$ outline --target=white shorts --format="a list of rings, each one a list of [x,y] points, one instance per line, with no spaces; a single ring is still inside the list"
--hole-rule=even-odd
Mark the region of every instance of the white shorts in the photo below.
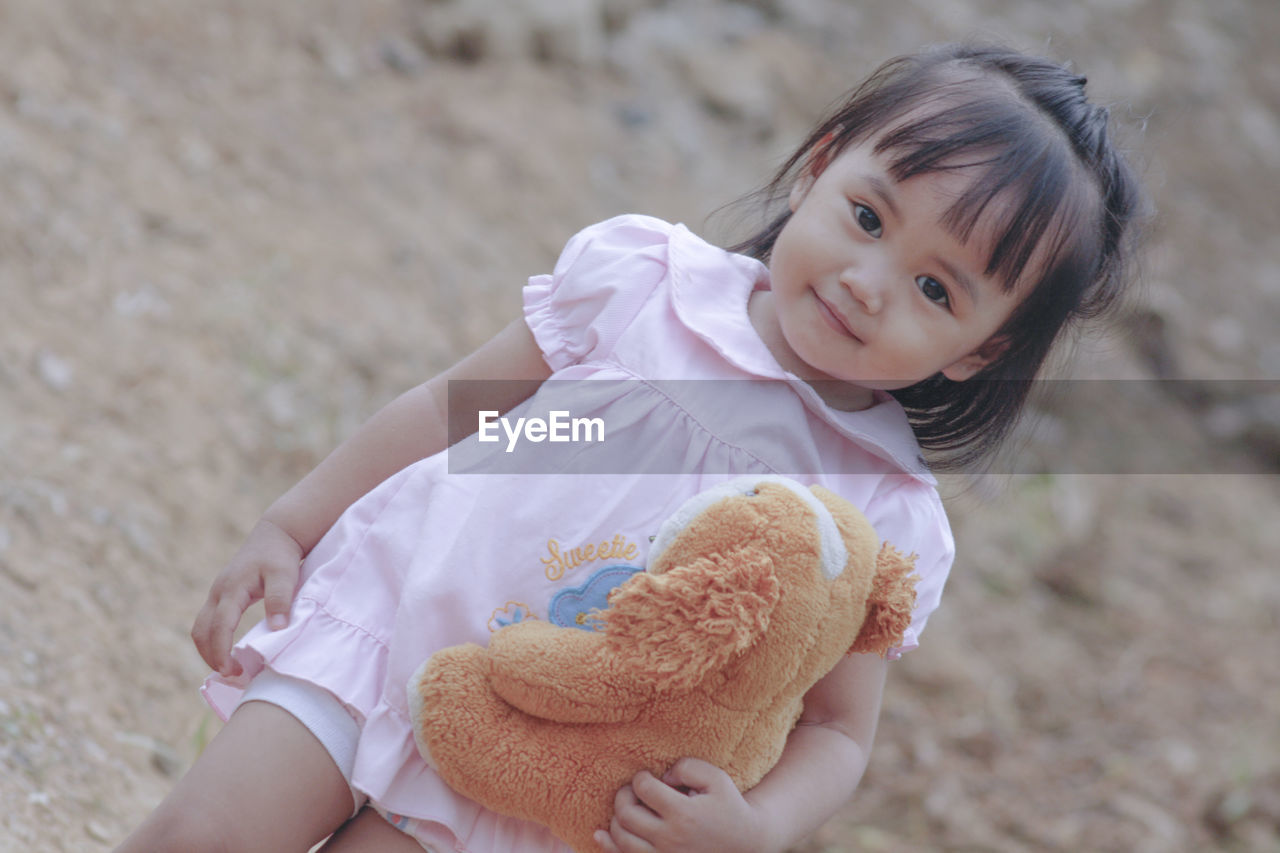
[[[260,701],[275,705],[290,713],[318,739],[350,786],[361,725],[346,706],[325,689],[306,681],[280,674],[268,668],[264,669],[252,679],[237,705],[252,701]],[[366,796],[354,788],[350,788],[354,806],[353,817],[367,801]]]
[[[429,853],[456,849],[454,836],[445,825],[430,821],[422,821],[389,813],[350,784],[361,727],[355,715],[329,691],[307,681],[283,675],[267,668],[254,677],[238,703],[260,701],[275,705],[290,713],[316,737],[328,753],[348,784],[353,800],[353,818],[367,802],[385,819],[398,829],[416,840]]]

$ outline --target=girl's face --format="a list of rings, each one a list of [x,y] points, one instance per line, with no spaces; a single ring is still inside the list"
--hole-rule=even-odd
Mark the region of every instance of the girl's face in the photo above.
[[[873,140],[845,149],[823,168],[812,170],[795,183],[789,199],[793,214],[773,246],[770,262],[772,291],[755,293],[750,309],[753,323],[781,365],[807,381],[835,380],[853,386],[842,395],[842,409],[870,406],[872,389],[892,390],[910,385],[941,372],[956,381],[967,379],[1001,353],[1000,341],[992,338],[1022,297],[1021,287],[1006,293],[998,280],[983,274],[990,247],[980,222],[966,244],[941,222],[945,212],[973,178],[963,170],[924,173],[899,183],[890,176],[886,158],[873,152]]]

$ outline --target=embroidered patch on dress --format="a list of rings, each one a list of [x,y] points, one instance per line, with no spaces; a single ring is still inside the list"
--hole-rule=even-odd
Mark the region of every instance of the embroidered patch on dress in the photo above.
[[[553,597],[548,608],[548,619],[553,624],[564,627],[573,627],[585,630],[598,630],[599,624],[593,612],[607,608],[609,593],[643,568],[621,564],[601,567],[589,577],[582,585],[562,590]]]
[[[500,608],[495,610],[488,621],[488,629],[493,632],[505,626],[518,623],[523,621],[538,618],[532,612],[528,605],[513,601],[508,601]]]

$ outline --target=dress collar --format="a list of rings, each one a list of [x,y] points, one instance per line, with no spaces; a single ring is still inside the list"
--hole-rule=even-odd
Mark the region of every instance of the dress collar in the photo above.
[[[682,323],[726,360],[744,372],[763,378],[787,381],[808,408],[846,438],[906,473],[931,485],[937,484],[925,463],[902,406],[886,392],[876,392],[876,402],[868,409],[850,412],[836,410],[827,405],[812,387],[781,367],[756,332],[748,316],[747,303],[753,291],[770,289],[768,268],[755,259],[712,246],[679,223],[672,228],[668,256],[675,313]]]

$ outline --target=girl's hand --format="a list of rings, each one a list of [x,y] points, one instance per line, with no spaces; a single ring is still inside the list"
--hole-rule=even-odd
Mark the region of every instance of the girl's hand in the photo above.
[[[645,770],[638,773],[630,785],[621,789],[615,799],[615,813],[608,832],[598,831],[594,838],[606,853],[732,853],[738,851],[757,853],[774,850],[767,820],[739,791],[726,773],[708,762],[692,758],[680,759],[660,780]]]
[[[243,544],[213,583],[207,599],[196,617],[191,634],[198,651],[207,664],[225,677],[239,675],[242,668],[229,657],[233,634],[245,610],[255,601],[264,599],[268,625],[273,629],[285,628],[299,576],[303,550],[291,534],[263,517],[252,530]]]

